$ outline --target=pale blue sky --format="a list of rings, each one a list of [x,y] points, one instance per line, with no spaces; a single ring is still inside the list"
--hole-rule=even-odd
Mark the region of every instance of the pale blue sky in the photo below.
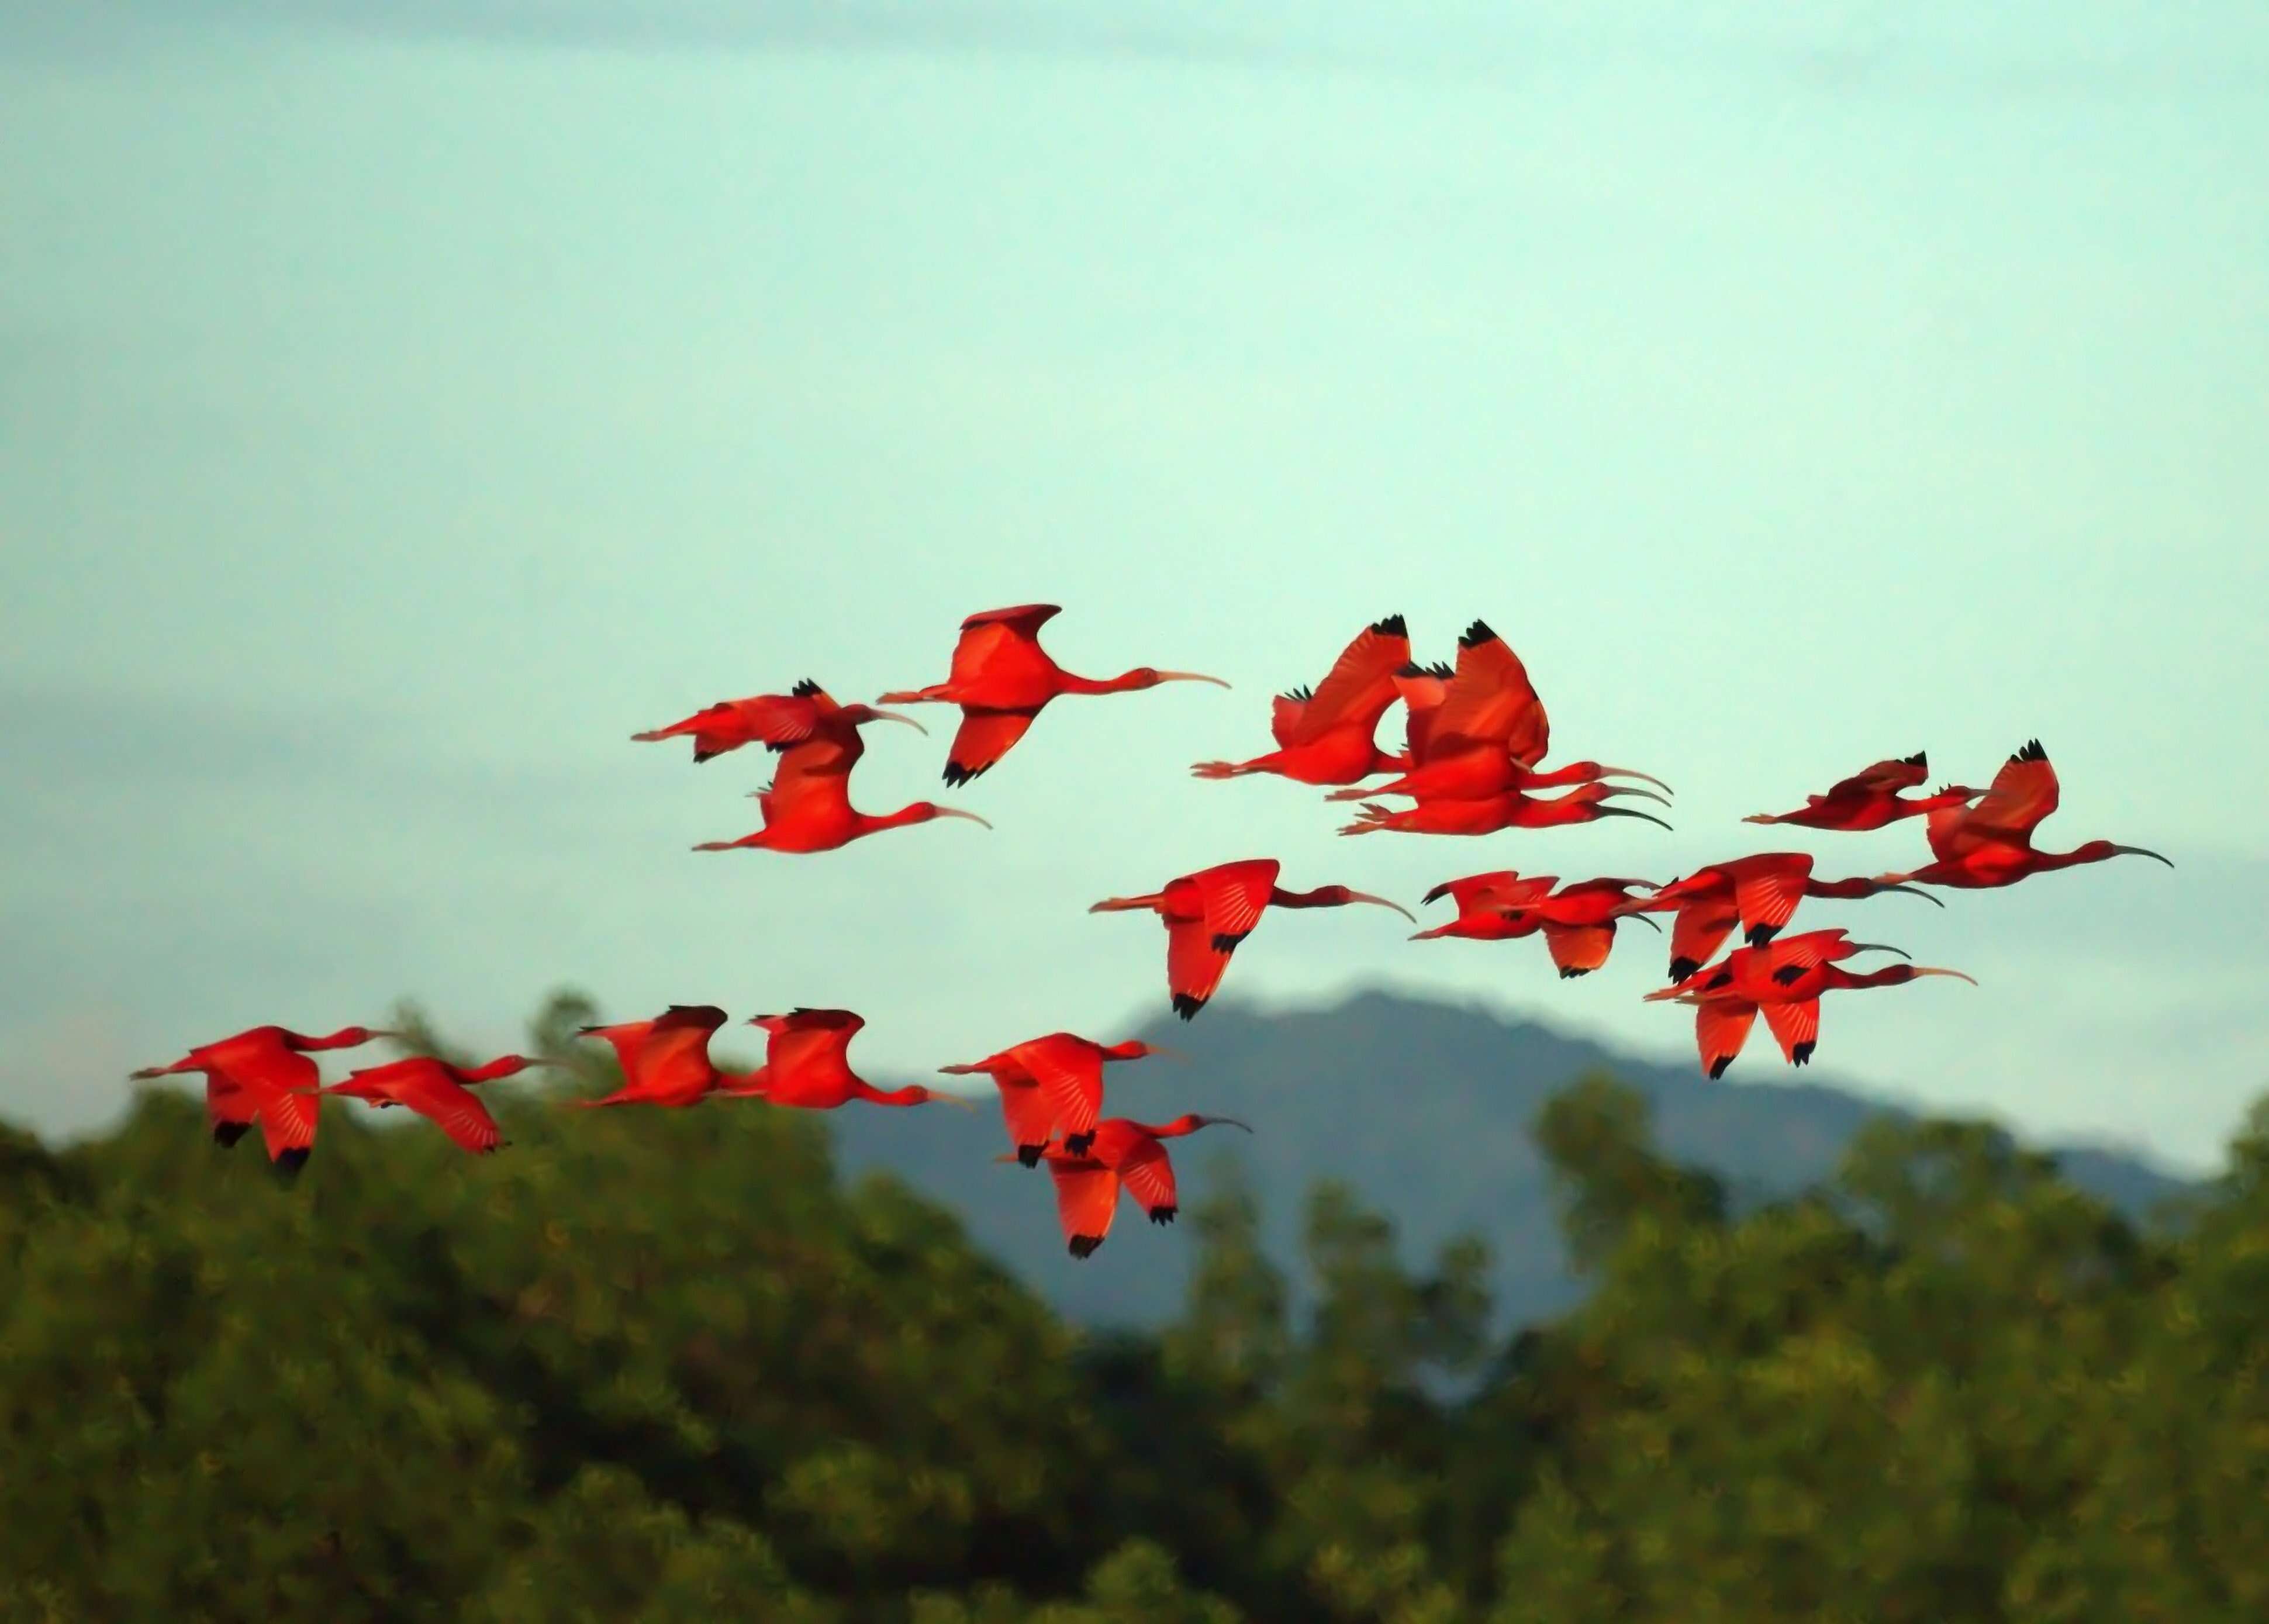
[[[406,993],[470,1036],[507,1044],[546,989],[573,982],[624,1016],[673,1001],[857,1007],[876,1069],[928,1067],[1059,1026],[1112,1037],[1164,1006],[1162,932],[1083,907],[1216,860],[1274,853],[1294,886],[1340,881],[1401,897],[1482,867],[1655,877],[1765,845],[1808,845],[1839,875],[1918,863],[1919,832],[1783,839],[1739,823],[1881,756],[1926,747],[1940,774],[1976,780],[2037,734],[2066,781],[2048,845],[2103,836],[2168,852],[1929,906],[1897,897],[1817,913],[1977,974],[1832,1005],[1822,1064],[1929,1104],[2208,1160],[2269,1074],[2262,614],[2269,585],[2269,20],[2253,5],[1896,6],[1635,5],[1354,7],[971,5],[120,3],[72,12],[0,0],[0,1112],[62,1130],[107,1119],[129,1067],[254,1022],[373,1022]],[[1430,656],[1479,614],[1521,649],[1554,714],[1556,750],[1652,770],[1679,788],[1674,836],[1634,823],[1480,840],[1341,839],[1316,791],[1273,780],[1196,784],[1188,762],[1262,749],[1269,691],[1312,678],[1364,621],[1400,609]],[[717,698],[816,677],[846,698],[940,679],[962,614],[1033,599],[1066,605],[1047,641],[1076,670],[1194,667],[1236,683],[1059,705],[995,773],[953,797],[935,782],[951,718],[875,736],[855,793],[877,811],[937,794],[997,823],[924,826],[809,859],[685,851],[754,828],[758,756],[704,766],[625,736]],[[1601,975],[1562,985],[1535,945],[1414,944],[1393,916],[1359,910],[1271,920],[1235,966],[1231,993],[1299,1001],[1379,981],[1518,1008],[1633,1049],[1690,1053],[1685,1016],[1639,1002],[1663,956],[1637,931]]]

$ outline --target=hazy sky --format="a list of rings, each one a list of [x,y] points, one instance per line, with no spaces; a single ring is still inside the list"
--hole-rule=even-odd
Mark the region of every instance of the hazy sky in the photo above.
[[[1794,839],[1740,824],[1881,756],[1927,748],[1938,774],[1976,781],[2037,734],[2066,779],[2045,845],[2106,837],[2167,851],[1930,906],[1900,897],[1807,912],[1978,975],[1831,1002],[1822,1064],[1922,1103],[2207,1161],[2269,1077],[2264,515],[2269,515],[2269,15],[2253,4],[1719,5],[1379,6],[1012,4],[466,0],[0,4],[0,1111],[58,1131],[102,1122],[125,1100],[124,1071],[252,1022],[376,1022],[405,993],[471,1038],[506,1044],[549,988],[574,984],[625,1018],[676,1001],[859,1008],[874,1068],[926,1068],[1060,1026],[1112,1037],[1164,1007],[1163,932],[1084,906],[1218,860],[1272,853],[1295,887],[1338,880],[1401,897],[1485,867],[1653,877],[1766,845],[1807,845],[1838,875],[1919,864],[1919,830]],[[1334,836],[1342,811],[1280,779],[1195,783],[1190,761],[1265,749],[1268,694],[1315,676],[1363,622],[1399,609],[1430,657],[1479,614],[1521,650],[1553,713],[1556,760],[1595,755],[1675,784],[1674,836],[1631,822],[1475,841]],[[1066,605],[1047,643],[1075,670],[1194,667],[1235,683],[1059,704],[994,774],[950,795],[936,781],[953,713],[875,734],[854,794],[877,811],[934,794],[985,813],[806,858],[686,851],[755,828],[760,751],[706,764],[626,737],[713,700],[817,678],[846,699],[941,679],[963,614],[1036,599]],[[1408,943],[1400,919],[1364,909],[1267,920],[1231,973],[1231,995],[1306,1001],[1377,981],[1519,1008],[1630,1048],[1690,1055],[1689,1017],[1638,1001],[1662,968],[1661,939],[1630,930],[1605,972],[1563,985],[1536,944]],[[1733,1078],[1786,1075],[1761,1037]]]

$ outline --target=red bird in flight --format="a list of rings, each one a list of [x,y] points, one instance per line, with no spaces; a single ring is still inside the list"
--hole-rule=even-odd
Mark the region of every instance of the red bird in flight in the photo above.
[[[1265,908],[1325,908],[1362,903],[1388,907],[1416,923],[1408,911],[1386,899],[1334,884],[1306,892],[1288,891],[1275,885],[1281,867],[1277,860],[1256,859],[1222,864],[1171,880],[1160,892],[1137,897],[1107,898],[1090,906],[1089,912],[1149,911],[1160,914],[1168,932],[1167,977],[1174,1013],[1186,1022],[1193,1019],[1216,990],[1236,949],[1256,926]]]
[[[1757,824],[1792,824],[1838,832],[1859,832],[1876,830],[1903,818],[1966,804],[1986,792],[1963,787],[1946,787],[1932,796],[1905,799],[1896,792],[1919,786],[1927,777],[1926,751],[1911,757],[1882,760],[1833,785],[1825,794],[1807,795],[1805,808],[1780,815],[1752,815],[1742,821]]]
[[[1634,889],[1657,890],[1651,881],[1603,877],[1570,884],[1553,894],[1554,876],[1533,876],[1494,891],[1485,889],[1476,893],[1471,905],[1461,900],[1459,920],[1417,935],[1413,941],[1455,934],[1494,941],[1541,933],[1561,978],[1576,978],[1602,966],[1610,955],[1617,921]],[[1635,916],[1659,931],[1660,927],[1642,914]],[[1428,900],[1447,890],[1438,887]]]
[[[1460,836],[1482,836],[1509,829],[1535,829],[1588,823],[1608,816],[1636,817],[1670,828],[1663,820],[1636,809],[1605,805],[1608,797],[1629,794],[1662,801],[1647,790],[1592,781],[1556,797],[1533,797],[1517,790],[1474,798],[1420,799],[1414,806],[1398,810],[1366,801],[1359,809],[1356,821],[1338,830],[1342,836],[1381,831]]]
[[[1699,971],[1674,985],[1644,995],[1647,1001],[1675,1001],[1696,1008],[1697,1045],[1702,1069],[1711,1079],[1721,1078],[1742,1047],[1758,1014],[1762,1011],[1789,1065],[1808,1064],[1818,1039],[1819,999],[1824,992],[1901,985],[1924,976],[1949,976],[1976,984],[1964,971],[1905,963],[1860,975],[1845,971],[1835,962],[1868,949],[1903,954],[1896,948],[1850,941],[1843,930],[1808,932],[1756,948],[1736,949],[1722,963]]]
[[[1275,697],[1270,727],[1279,749],[1241,763],[1217,761],[1196,764],[1190,771],[1200,779],[1221,779],[1266,772],[1314,785],[1344,785],[1403,766],[1406,759],[1379,752],[1374,737],[1384,712],[1400,698],[1395,676],[1411,660],[1404,617],[1395,614],[1374,623],[1349,644],[1323,681],[1312,691],[1304,687]]]
[[[431,1056],[412,1056],[374,1067],[354,1070],[345,1080],[309,1092],[361,1100],[379,1108],[403,1106],[437,1124],[451,1140],[472,1154],[491,1154],[506,1144],[488,1109],[470,1090],[472,1086],[514,1075],[526,1069],[558,1064],[514,1053],[502,1056],[477,1067],[463,1068]]]
[[[758,1015],[748,1022],[768,1033],[765,1064],[722,1091],[738,1096],[754,1096],[780,1106],[819,1110],[836,1109],[854,1099],[887,1106],[910,1106],[939,1102],[974,1111],[972,1103],[955,1095],[916,1086],[885,1091],[877,1089],[853,1073],[847,1059],[848,1043],[865,1025],[862,1017],[847,1010],[798,1008],[786,1014]]]
[[[648,1104],[669,1108],[688,1107],[739,1081],[735,1075],[719,1071],[707,1053],[709,1042],[728,1016],[717,1006],[672,1006],[661,1015],[651,1020],[581,1027],[579,1034],[599,1037],[613,1047],[625,1083],[617,1092],[600,1097],[564,1102],[582,1108],[629,1104]]]
[[[1986,795],[1973,806],[1932,812],[1925,827],[1935,861],[1911,873],[1883,876],[1886,884],[1917,882],[1966,890],[2000,888],[2036,874],[2104,860],[2120,854],[2145,855],[2172,867],[2171,861],[2154,851],[2098,839],[2066,853],[2043,853],[2032,847],[2031,832],[2059,805],[2060,787],[2057,774],[2037,739],[2007,758]]]
[[[985,611],[963,621],[947,682],[917,690],[883,694],[877,704],[950,703],[960,705],[964,718],[950,749],[942,779],[948,786],[961,786],[987,771],[1025,734],[1041,709],[1060,696],[1106,694],[1145,690],[1168,681],[1203,682],[1227,688],[1223,679],[1194,673],[1139,667],[1112,679],[1091,679],[1066,672],[1042,649],[1037,638],[1039,627],[1061,612],[1060,606],[1035,604]]]
[[[805,744],[824,747],[809,758],[814,767],[839,764],[836,770],[847,772],[864,750],[858,729],[871,721],[899,721],[927,734],[927,729],[913,718],[862,705],[839,705],[815,682],[808,679],[796,683],[788,695],[768,695],[720,702],[665,727],[632,734],[632,742],[655,742],[690,735],[696,764],[756,742],[778,753]]]
[[[1449,896],[1459,908],[1457,917],[1448,923],[1415,934],[1411,941],[1452,938],[1488,941],[1507,940],[1534,934],[1541,921],[1516,912],[1522,904],[1546,897],[1558,882],[1556,876],[1524,876],[1511,869],[1479,874],[1445,882],[1430,890],[1422,899],[1422,906]]]
[[[1460,637],[1455,670],[1434,700],[1433,672],[1409,667],[1401,674],[1413,721],[1404,775],[1383,786],[1336,790],[1327,801],[1354,801],[1374,795],[1400,795],[1425,800],[1475,801],[1516,792],[1593,783],[1607,777],[1630,777],[1669,788],[1647,774],[1584,760],[1543,773],[1534,770],[1548,749],[1549,720],[1518,655],[1483,622],[1475,620]]]
[[[1652,897],[1627,902],[1620,911],[1626,915],[1667,912],[1675,913],[1670,944],[1670,980],[1680,982],[1701,968],[1739,923],[1750,946],[1763,947],[1788,923],[1802,898],[1859,899],[1894,890],[1944,905],[1937,898],[1893,880],[1857,878],[1829,882],[1812,878],[1813,856],[1801,853],[1765,853],[1706,866],[1660,889]]]
[[[1157,1056],[1180,1058],[1175,1052],[1136,1039],[1105,1046],[1070,1033],[1060,1032],[1024,1041],[977,1062],[940,1067],[942,1075],[988,1075],[998,1088],[1009,1140],[1022,1164],[1035,1165],[1048,1140],[1061,1133],[1064,1149],[1075,1155],[1089,1150],[1103,1101],[1105,1065]]]
[[[848,771],[807,768],[797,758],[802,745],[783,757],[772,784],[753,794],[759,801],[765,827],[736,840],[703,842],[691,848],[696,852],[756,849],[806,854],[836,849],[862,837],[944,817],[973,821],[990,830],[990,823],[975,813],[920,801],[886,816],[875,816],[854,809],[848,797]]]
[[[270,1161],[287,1173],[297,1173],[311,1153],[317,1126],[317,1104],[310,1090],[320,1083],[320,1071],[307,1053],[356,1047],[376,1038],[395,1038],[398,1032],[352,1025],[324,1036],[307,1036],[276,1025],[261,1025],[201,1046],[169,1065],[141,1068],[130,1074],[136,1081],[198,1073],[204,1074],[206,1114],[213,1141],[224,1148],[233,1147],[256,1122]]]
[[[1099,1121],[1084,1154],[1073,1153],[1057,1140],[1042,1151],[1054,1184],[1060,1219],[1072,1258],[1086,1259],[1102,1244],[1111,1229],[1122,1185],[1145,1210],[1153,1224],[1172,1223],[1179,1209],[1174,1171],[1162,1140],[1191,1133],[1210,1125],[1231,1126],[1250,1133],[1248,1125],[1231,1118],[1186,1114],[1166,1124],[1149,1125],[1116,1118]],[[1002,1155],[998,1161],[1018,1160],[1018,1156]]]

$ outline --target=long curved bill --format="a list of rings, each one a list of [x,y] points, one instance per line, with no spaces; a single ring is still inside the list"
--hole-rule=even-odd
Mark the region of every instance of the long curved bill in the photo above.
[[[1231,685],[1223,679],[1207,675],[1183,671],[1160,670],[1157,673],[1160,682],[1175,680],[1201,682],[1228,689]]]
[[[1223,1116],[1203,1116],[1199,1119],[1203,1126],[1228,1126],[1238,1128],[1249,1133],[1254,1133],[1249,1125],[1238,1119]]]
[[[1892,883],[1882,886],[1882,890],[1918,897],[1930,901],[1944,909],[1945,904],[1942,900],[1927,890],[1911,885],[1901,883]]]
[[[1148,1045],[1148,1052],[1145,1058],[1164,1058],[1181,1063],[1188,1063],[1189,1056],[1182,1051],[1164,1045],[1152,1044]]]
[[[1637,809],[1609,806],[1602,804],[1596,808],[1599,816],[1617,816],[1644,819],[1670,830],[1673,827],[1663,820]]]
[[[1650,799],[1667,806],[1672,804],[1666,796],[1646,790],[1627,786],[1609,786],[1600,791],[1602,796],[1622,795]]]
[[[938,806],[934,808],[934,816],[960,818],[976,823],[990,830],[994,827],[988,821],[979,815],[963,808]]]
[[[930,1089],[926,1091],[928,1103],[947,1104],[973,1113],[978,1110],[974,1101],[960,1094],[939,1089]]]
[[[892,711],[872,707],[868,707],[874,719],[900,722],[913,727],[927,736],[928,728],[914,718]]]
[[[1882,951],[1891,953],[1911,963],[1911,956],[1893,946],[1864,942],[1853,942],[1849,945],[1854,954],[1866,951]]]
[[[2134,846],[2115,845],[2110,848],[2115,853],[2141,855],[2152,858],[2170,867],[2174,867],[2170,860],[2154,851]]]
[[[1627,919],[1643,923],[1656,930],[1658,934],[1661,934],[1662,927],[1652,916],[1644,913],[1634,913],[1618,916],[1622,919]]]
[[[1974,986],[1979,985],[1975,978],[1957,970],[1926,966],[1916,966],[1911,973],[1916,978],[1925,976],[1945,976],[1961,979]]]
[[[1666,783],[1652,775],[1634,770],[1602,765],[1598,770],[1601,777],[1622,777],[1633,778],[1652,784],[1668,794],[1674,794],[1674,790]]]
[[[1352,903],[1361,902],[1384,906],[1396,912],[1413,923],[1418,922],[1415,915],[1400,904],[1380,897],[1350,890],[1348,895],[1348,902]]]

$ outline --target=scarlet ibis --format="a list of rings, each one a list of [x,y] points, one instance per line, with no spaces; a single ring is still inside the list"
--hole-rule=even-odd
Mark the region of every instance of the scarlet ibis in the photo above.
[[[558,1063],[511,1053],[477,1067],[461,1068],[432,1056],[412,1056],[375,1067],[356,1069],[344,1080],[314,1091],[322,1095],[358,1099],[377,1107],[403,1106],[437,1124],[451,1140],[472,1154],[491,1154],[504,1145],[499,1128],[484,1104],[469,1090],[472,1086],[516,1074],[527,1068],[551,1066]]]
[[[764,828],[735,840],[703,842],[691,848],[694,852],[756,849],[802,854],[837,849],[853,840],[886,830],[945,817],[963,819],[992,828],[988,821],[972,812],[920,801],[883,816],[856,811],[848,799],[848,772],[821,769],[803,770],[794,749],[783,758],[772,786],[755,793],[764,817]]]
[[[734,1096],[758,1097],[776,1105],[816,1110],[832,1110],[855,1099],[882,1105],[907,1106],[939,1102],[973,1111],[972,1103],[957,1096],[917,1086],[886,1091],[877,1089],[853,1073],[846,1057],[850,1041],[865,1025],[863,1018],[848,1010],[797,1008],[783,1015],[758,1015],[748,1022],[767,1032],[767,1056],[762,1067],[723,1090]]]
[[[1547,896],[1558,882],[1556,876],[1524,876],[1511,869],[1474,875],[1443,882],[1426,892],[1421,904],[1430,904],[1446,896],[1452,898],[1459,910],[1456,918],[1448,923],[1415,934],[1411,941],[1456,938],[1494,941],[1533,934],[1541,920],[1512,912],[1520,904]]]
[[[1368,801],[1360,808],[1355,822],[1339,830],[1343,836],[1381,831],[1479,837],[1507,829],[1535,829],[1588,823],[1608,816],[1638,817],[1670,829],[1663,820],[1641,811],[1604,804],[1609,796],[1630,795],[1662,800],[1650,792],[1630,786],[1609,786],[1594,780],[1556,797],[1533,797],[1516,790],[1470,799],[1422,799],[1411,807],[1397,810]]]
[[[1086,1259],[1102,1244],[1111,1228],[1122,1185],[1145,1210],[1153,1224],[1171,1223],[1179,1210],[1174,1171],[1162,1140],[1191,1133],[1208,1126],[1231,1126],[1251,1133],[1248,1125],[1228,1117],[1186,1114],[1165,1124],[1149,1125],[1115,1117],[1097,1123],[1090,1146],[1083,1154],[1072,1152],[1060,1140],[1049,1143],[1042,1152],[1053,1180],[1060,1218],[1072,1258]],[[1000,1161],[1022,1159],[1004,1155]]]
[[[667,727],[631,735],[633,742],[655,742],[690,735],[697,764],[752,742],[760,742],[775,753],[809,742],[826,746],[817,759],[847,772],[864,749],[858,730],[870,721],[899,721],[926,734],[928,730],[912,717],[861,705],[840,705],[815,682],[808,679],[797,683],[787,695],[767,695],[720,702]]]
[[[1542,931],[1550,956],[1562,978],[1577,978],[1602,966],[1609,957],[1619,917],[1635,889],[1657,890],[1653,882],[1642,880],[1600,878],[1570,884],[1552,895],[1501,906],[1500,912],[1514,924]],[[1628,916],[1639,919],[1659,932],[1660,927],[1643,914]]]
[[[272,1024],[258,1026],[196,1048],[169,1065],[141,1068],[130,1074],[136,1080],[200,1073],[205,1076],[205,1105],[211,1139],[223,1148],[232,1147],[257,1122],[270,1161],[287,1173],[297,1173],[310,1155],[317,1126],[317,1105],[311,1095],[300,1091],[320,1083],[320,1071],[307,1053],[356,1047],[375,1039],[398,1037],[395,1031],[355,1025],[322,1036],[308,1036]]]
[[[1217,761],[1196,764],[1190,771],[1200,779],[1220,779],[1266,772],[1314,785],[1349,784],[1404,765],[1404,758],[1379,752],[1374,736],[1385,711],[1400,698],[1394,676],[1410,660],[1409,644],[1403,616],[1394,614],[1374,623],[1349,644],[1323,681],[1312,690],[1302,687],[1275,697],[1270,725],[1278,749],[1241,763]]]
[[[1806,807],[1781,815],[1752,815],[1743,821],[1758,824],[1792,824],[1840,832],[1859,832],[1879,829],[1901,819],[1962,805],[1985,793],[1973,788],[1948,786],[1930,796],[1906,800],[1897,791],[1918,786],[1927,778],[1926,751],[1909,757],[1882,760],[1833,785],[1825,794],[1807,795]]]
[[[1984,797],[1973,806],[1934,811],[1926,821],[1927,838],[1936,861],[1911,873],[1883,876],[1886,883],[1918,882],[1956,889],[1992,889],[2010,885],[2029,875],[2103,860],[2122,854],[2142,855],[2172,867],[2171,861],[2153,850],[2097,839],[2065,853],[2043,853],[2031,846],[2032,830],[2060,804],[2060,781],[2036,738],[2007,758]]]
[[[1287,891],[1275,885],[1281,866],[1275,859],[1253,859],[1222,864],[1171,880],[1161,891],[1143,896],[1107,898],[1090,906],[1089,912],[1151,911],[1160,915],[1169,934],[1167,973],[1173,1012],[1186,1022],[1193,1019],[1217,988],[1234,951],[1256,926],[1265,907],[1324,908],[1362,903],[1388,907],[1416,923],[1408,911],[1385,898],[1333,884],[1305,892]]]
[[[1204,682],[1228,688],[1223,679],[1194,673],[1140,667],[1111,679],[1091,679],[1066,672],[1042,649],[1037,638],[1040,626],[1061,611],[1058,605],[1035,604],[985,611],[963,621],[947,682],[916,690],[883,694],[877,704],[951,703],[964,712],[942,776],[946,785],[958,786],[983,774],[1011,749],[1048,703],[1060,696],[1106,694],[1146,690],[1167,681]]]
[[[1608,777],[1637,778],[1667,791],[1668,786],[1645,773],[1584,760],[1543,773],[1534,770],[1548,749],[1549,720],[1519,659],[1484,622],[1476,619],[1460,638],[1456,668],[1423,727],[1411,736],[1406,773],[1385,786],[1336,791],[1327,800],[1353,801],[1373,795],[1407,795],[1415,799],[1476,800],[1512,792],[1592,783]],[[1432,698],[1421,674],[1407,677],[1423,703]]]
[[[578,1033],[604,1040],[615,1051],[625,1086],[599,1098],[571,1100],[568,1104],[586,1108],[626,1104],[648,1104],[669,1108],[688,1107],[739,1081],[736,1075],[721,1072],[709,1057],[708,1044],[728,1018],[724,1010],[713,1006],[672,1006],[653,1020],[581,1027]]]
[[[1660,889],[1652,897],[1623,904],[1621,912],[1627,914],[1668,912],[1676,913],[1671,937],[1670,979],[1681,980],[1706,962],[1738,923],[1745,926],[1745,938],[1751,946],[1764,946],[1787,924],[1802,898],[1859,899],[1892,890],[1945,905],[1929,894],[1889,879],[1854,878],[1832,882],[1812,879],[1813,858],[1806,853],[1763,853],[1701,867]]]
[[[1807,1065],[1817,1046],[1820,996],[1826,992],[1901,985],[1925,976],[1949,976],[1976,984],[1974,978],[1959,971],[1904,963],[1861,975],[1844,970],[1837,961],[1866,950],[1901,952],[1881,944],[1851,942],[1841,929],[1801,934],[1758,948],[1736,949],[1723,963],[1699,970],[1676,985],[1644,995],[1648,1001],[1677,1001],[1696,1008],[1697,1045],[1703,1071],[1712,1079],[1721,1078],[1742,1046],[1761,1010],[1790,1065]]]
[[[1049,1140],[1061,1133],[1065,1148],[1074,1155],[1084,1154],[1090,1145],[1103,1098],[1105,1065],[1157,1056],[1179,1057],[1172,1051],[1136,1039],[1107,1045],[1065,1031],[1024,1041],[977,1062],[940,1067],[942,1075],[988,1075],[997,1086],[1010,1141],[1024,1166],[1034,1165]]]

